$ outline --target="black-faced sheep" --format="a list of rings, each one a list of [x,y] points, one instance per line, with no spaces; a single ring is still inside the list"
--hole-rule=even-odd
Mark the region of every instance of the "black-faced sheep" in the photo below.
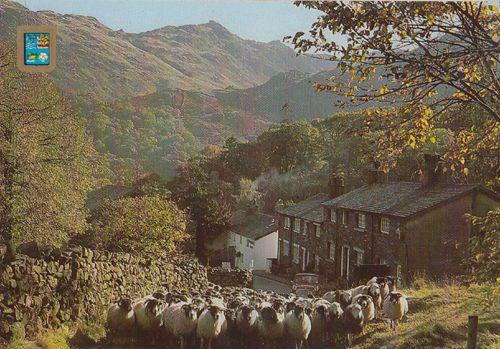
[[[121,299],[116,303],[112,304],[108,309],[107,314],[107,327],[110,340],[114,342],[119,338],[117,337],[123,338],[131,336],[133,334],[135,326],[135,315],[132,306],[132,301],[129,299]]]
[[[207,348],[211,349],[213,341],[218,339],[221,334],[222,334],[224,326],[227,326],[227,324],[223,309],[215,305],[212,305],[205,309],[202,313],[198,319],[197,323],[196,332],[197,337],[200,339],[200,348],[204,347],[205,341],[207,344]]]
[[[363,320],[363,334],[367,323],[375,318],[375,306],[372,297],[368,295],[361,294],[353,298],[353,304],[359,304],[362,308],[364,322]]]
[[[346,307],[343,314],[343,328],[347,336],[348,346],[352,346],[353,341],[353,337],[363,331],[364,321],[363,309],[359,304],[355,303]]]
[[[194,333],[197,323],[197,312],[195,308],[192,304],[184,303],[180,303],[174,304],[165,308],[163,314],[163,325],[167,334],[172,340],[171,342],[178,340],[180,341],[180,348],[184,349],[188,338]]]
[[[137,326],[144,339],[147,339],[153,343],[156,343],[159,335],[161,331],[162,323],[162,315],[164,306],[163,302],[155,298],[148,298],[141,300],[134,304],[133,309],[135,315],[136,321]]]
[[[309,317],[305,312],[304,306],[296,304],[292,312],[286,313],[285,322],[286,332],[291,340],[295,343],[295,348],[302,348],[302,346],[307,340],[311,331],[311,321]]]
[[[310,338],[311,346],[315,348],[323,348],[325,344],[327,339],[327,335],[328,317],[329,317],[328,310],[331,304],[325,300],[318,300],[313,306],[314,308],[311,317],[311,329]]]
[[[383,308],[385,316],[389,319],[391,328],[392,330],[396,331],[397,329],[398,322],[407,314],[408,310],[408,302],[405,296],[400,293],[396,292],[391,292],[387,298],[385,299]]]
[[[272,306],[268,306],[261,309],[259,318],[257,324],[258,332],[260,337],[266,342],[265,344],[272,347],[276,347],[278,343],[276,342],[284,337],[285,329],[285,320],[284,313],[280,311],[276,311]]]

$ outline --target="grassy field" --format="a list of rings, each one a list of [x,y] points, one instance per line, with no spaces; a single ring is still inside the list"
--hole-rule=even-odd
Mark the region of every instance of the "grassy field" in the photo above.
[[[412,349],[435,348],[446,349],[465,348],[467,336],[467,316],[476,313],[479,317],[479,324],[478,349],[500,349],[500,284],[492,285],[475,285],[467,287],[454,283],[442,284],[438,285],[422,279],[417,279],[410,288],[401,290],[410,298],[410,311],[406,319],[399,326],[397,332],[392,332],[387,324],[382,321],[377,322],[370,325],[365,335],[357,338],[354,348],[359,349]],[[89,326],[79,327],[77,337],[74,332],[66,328],[48,331],[33,341],[25,340],[21,327],[11,343],[11,349],[25,349],[38,348],[49,349],[82,348],[101,348],[90,343],[82,344],[90,338],[98,339],[104,335],[103,327],[94,324]],[[70,343],[80,342],[80,345],[70,345]]]
[[[397,332],[390,331],[388,325],[381,322],[373,324],[363,337],[359,339],[356,349],[409,349],[426,348],[461,349],[466,347],[468,315],[477,314],[479,318],[478,348],[500,349],[500,285],[489,285],[464,287],[454,283],[439,285],[429,282],[423,279],[418,279],[411,288],[402,290],[410,299],[410,309],[407,319],[400,324]]]

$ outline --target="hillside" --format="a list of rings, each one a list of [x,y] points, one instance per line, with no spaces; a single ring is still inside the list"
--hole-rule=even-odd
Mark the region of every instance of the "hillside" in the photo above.
[[[290,70],[296,70],[307,73],[315,73],[332,66],[327,62],[306,57],[297,57],[292,49],[277,41],[265,43],[242,39],[228,31],[225,27],[213,21],[198,25],[170,26],[138,34],[127,33],[121,30],[115,31],[104,25],[92,17],[73,15],[64,15],[49,11],[33,12],[19,4],[8,0],[3,0],[0,4],[0,39],[13,42],[17,25],[50,23],[58,26],[58,65],[53,75],[64,89],[95,93],[107,97],[130,97],[140,94],[153,92],[158,85],[163,87],[206,90],[221,89],[230,86],[237,88],[248,88],[264,83],[273,75]]]

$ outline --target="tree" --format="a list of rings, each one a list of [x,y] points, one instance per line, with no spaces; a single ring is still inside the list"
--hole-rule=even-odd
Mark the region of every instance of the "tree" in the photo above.
[[[354,131],[363,132],[379,129],[384,131],[379,139],[380,158],[384,163],[384,168],[406,148],[414,148],[432,138],[429,134],[436,127],[446,126],[455,130],[455,136],[444,156],[447,169],[460,170],[467,176],[469,170],[466,163],[478,146],[485,138],[494,143],[487,156],[498,156],[500,132],[498,61],[500,51],[498,41],[499,22],[500,18],[495,7],[482,2],[304,2],[297,3],[324,12],[312,26],[308,36],[300,32],[289,38],[299,53],[317,52],[329,54],[338,64],[339,75],[316,85],[318,90],[328,90],[342,97],[341,103],[351,103],[369,108],[364,126]],[[480,108],[483,118],[474,130],[461,127],[461,118],[474,108]],[[331,34],[341,35],[346,42],[330,40]]]
[[[12,51],[7,46],[0,43],[0,57],[3,57],[0,71],[0,235],[8,246],[7,258],[13,258],[16,245],[24,241],[32,241],[62,245],[71,236],[83,231],[86,226],[86,216],[85,205],[86,193],[92,189],[98,180],[97,173],[103,166],[86,133],[82,120],[74,111],[48,76],[37,74],[28,75],[19,73],[14,67]]]
[[[176,176],[169,184],[169,188],[172,193],[172,197],[179,207],[188,211],[193,222],[196,238],[196,255],[202,262],[206,262],[206,242],[220,234],[225,232],[229,227],[229,223],[231,215],[231,209],[235,201],[230,183],[222,181],[219,177],[218,169],[211,166],[212,157],[202,154],[200,156],[194,157],[185,165],[179,168]]]
[[[268,159],[269,166],[273,167],[281,173],[287,172],[300,165],[310,165],[317,161],[320,154],[319,138],[320,136],[319,131],[306,121],[286,121],[272,126],[258,137],[258,141],[261,150]]]
[[[498,282],[498,278],[500,274],[500,237],[499,233],[500,229],[500,209],[499,208],[488,212],[484,217],[470,216],[472,224],[475,228],[476,232],[470,240],[469,245],[470,256],[467,261],[472,279],[479,282]]]
[[[186,214],[171,201],[161,195],[122,198],[114,201],[108,199],[97,209],[93,216],[90,242],[94,247],[105,250],[125,252],[150,256],[165,257],[167,253],[174,250],[176,243],[183,241],[188,237],[186,230],[187,219]]]

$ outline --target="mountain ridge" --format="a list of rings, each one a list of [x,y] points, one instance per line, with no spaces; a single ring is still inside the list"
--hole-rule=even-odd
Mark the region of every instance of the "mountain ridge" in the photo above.
[[[291,70],[298,70],[308,73],[314,73],[327,69],[329,64],[304,56],[297,56],[292,48],[276,41],[267,43],[242,39],[217,22],[212,20],[206,23],[177,26],[170,25],[140,33],[128,33],[122,30],[113,30],[94,17],[70,14],[62,14],[52,11],[32,11],[17,3],[7,0],[1,0],[0,10],[0,40],[14,42],[16,25],[50,23],[58,26],[58,60],[56,70],[51,74],[63,89],[94,94],[112,98],[129,98],[137,95],[152,93],[159,86],[184,89],[209,91],[228,87],[247,88],[263,84],[275,74]]]

